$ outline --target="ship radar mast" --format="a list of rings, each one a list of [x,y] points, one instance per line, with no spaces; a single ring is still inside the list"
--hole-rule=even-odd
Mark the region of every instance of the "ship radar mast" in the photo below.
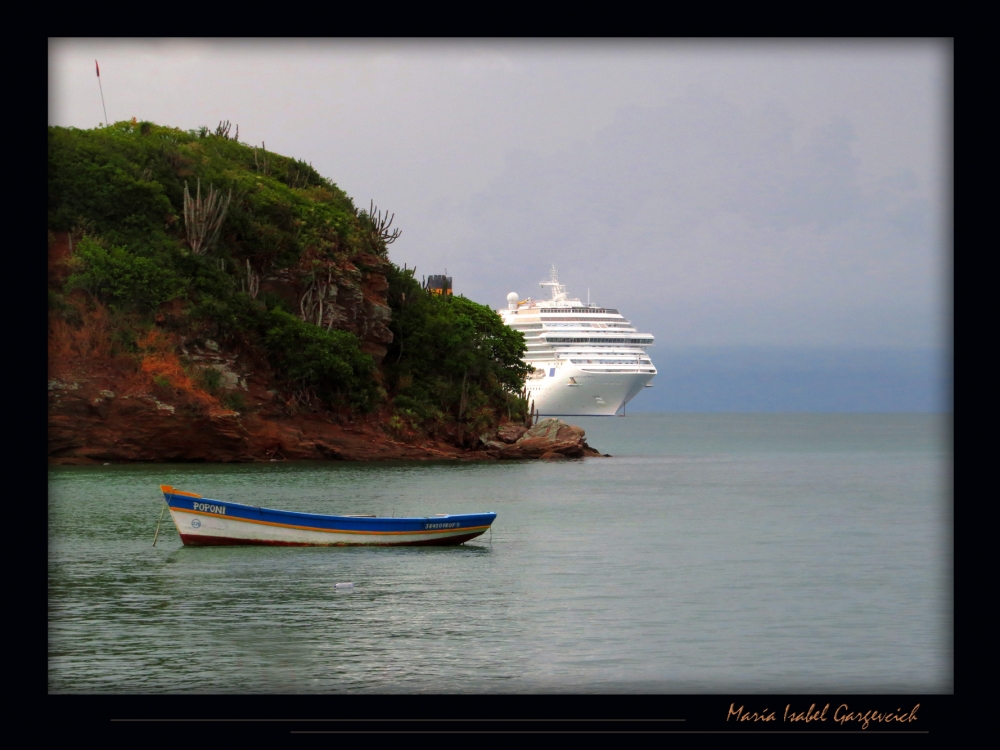
[[[551,294],[550,301],[555,302],[562,301],[566,299],[565,286],[558,283],[558,273],[556,268],[553,264],[550,271],[550,277],[549,281],[538,282],[541,287],[551,287]]]

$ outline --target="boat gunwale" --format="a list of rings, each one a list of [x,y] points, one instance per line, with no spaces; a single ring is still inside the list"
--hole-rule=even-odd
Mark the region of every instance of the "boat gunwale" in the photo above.
[[[225,501],[208,498],[202,496],[196,497],[188,494],[182,495],[164,492],[165,497],[180,498],[182,503],[216,504],[225,507],[231,507],[252,512],[261,512],[308,519],[320,519],[332,521],[358,522],[390,521],[395,523],[414,522],[422,522],[442,518],[442,516],[411,516],[389,517],[361,515],[340,515],[315,513],[300,511],[281,510],[231,501]],[[171,510],[223,517],[222,515],[172,504],[167,498],[166,503]],[[485,512],[462,514],[449,514],[445,517],[452,520],[493,515],[494,520],[497,514],[491,510]],[[256,520],[224,515],[235,520]]]

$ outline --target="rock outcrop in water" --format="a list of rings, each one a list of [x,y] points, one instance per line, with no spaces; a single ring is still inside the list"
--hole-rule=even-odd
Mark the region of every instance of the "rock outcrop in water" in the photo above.
[[[497,439],[484,441],[485,448],[500,459],[530,459],[579,458],[591,456],[602,456],[600,452],[590,447],[585,440],[585,432],[582,428],[568,424],[556,418],[545,418],[530,428],[510,424],[504,425],[497,430]]]

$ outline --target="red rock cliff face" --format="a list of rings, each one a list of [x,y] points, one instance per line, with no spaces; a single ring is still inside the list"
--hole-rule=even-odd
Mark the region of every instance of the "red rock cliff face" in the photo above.
[[[381,428],[379,417],[343,421],[300,404],[286,402],[260,366],[210,340],[183,337],[178,341],[175,362],[194,378],[205,369],[215,370],[221,391],[216,398],[177,387],[155,386],[154,378],[137,375],[135,362],[78,351],[68,354],[50,346],[48,394],[49,460],[55,463],[142,461],[188,461],[227,462],[314,459],[370,460],[375,459],[462,458],[470,452],[434,440],[411,436],[405,441],[395,439]],[[329,271],[329,283],[322,286],[322,297],[313,308],[324,328],[351,331],[361,339],[362,349],[380,363],[393,336],[387,327],[392,314],[387,304],[387,261],[364,254]],[[308,280],[293,268],[263,279],[260,289],[281,295],[293,310],[299,310]],[[67,232],[49,236],[49,288],[62,289],[72,248]],[[239,395],[246,406],[241,412],[224,407],[219,398],[226,393]]]
[[[60,464],[81,464],[111,462],[249,462],[295,460],[451,460],[580,458],[601,455],[586,443],[583,430],[554,419],[546,419],[530,430],[506,424],[497,435],[484,435],[477,449],[462,448],[418,434],[395,438],[386,432],[378,416],[342,423],[321,413],[292,409],[274,391],[266,390],[258,375],[239,376],[239,361],[226,360],[234,389],[243,389],[249,407],[245,413],[209,406],[182,393],[161,388],[158,393],[114,391],[122,377],[102,367],[77,362],[73,379],[53,377],[48,382],[49,414],[49,462]],[[219,363],[208,359],[209,365],[219,367]]]
[[[475,448],[464,448],[422,435],[396,435],[385,428],[385,415],[343,419],[285,400],[270,379],[270,374],[210,339],[178,339],[173,363],[193,377],[206,368],[216,371],[221,394],[239,395],[244,405],[239,412],[225,407],[221,401],[186,385],[157,385],[155,379],[136,370],[136,361],[93,353],[60,354],[50,345],[48,392],[48,454],[50,463],[69,464],[124,462],[240,462],[298,460],[383,460],[535,458],[581,457],[599,454],[584,443],[583,431],[552,420],[525,435],[524,428],[507,427],[496,435],[483,435]],[[393,338],[388,326],[391,315],[387,302],[386,262],[370,255],[332,269],[312,310],[321,326],[354,332],[362,341],[362,348],[381,363]],[[300,309],[308,280],[290,270],[262,279],[260,291],[271,291],[285,298],[293,309]],[[68,235],[55,235],[49,245],[49,288],[61,288],[67,273],[66,262],[71,253]]]
[[[252,377],[246,387],[246,400],[252,405],[245,414],[221,408],[206,408],[181,394],[167,392],[123,394],[110,389],[116,380],[115,374],[84,366],[76,368],[75,379],[49,378],[49,462],[59,464],[80,464],[108,462],[239,462],[301,460],[475,459],[487,456],[426,438],[394,439],[381,428],[378,417],[342,424],[324,414],[292,410]]]

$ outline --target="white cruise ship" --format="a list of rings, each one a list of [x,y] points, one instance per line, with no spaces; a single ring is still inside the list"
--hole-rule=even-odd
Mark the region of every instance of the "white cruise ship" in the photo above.
[[[550,299],[539,301],[531,299],[521,300],[515,291],[507,295],[508,309],[497,311],[508,325],[524,334],[528,347],[523,360],[534,368],[525,381],[528,395],[540,416],[589,415],[613,416],[649,384],[657,372],[645,350],[654,343],[653,335],[640,333],[616,310],[568,298],[553,265],[548,281],[540,282],[541,287],[550,287]]]

